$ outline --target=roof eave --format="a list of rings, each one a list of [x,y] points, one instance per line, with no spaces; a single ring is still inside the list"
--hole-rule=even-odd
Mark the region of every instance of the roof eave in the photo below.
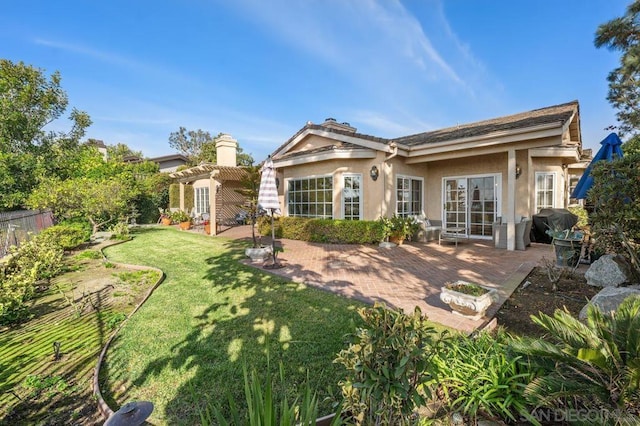
[[[273,161],[276,168],[300,165],[307,164],[313,162],[325,161],[337,159],[371,159],[376,158],[377,154],[374,150],[368,149],[350,149],[346,150],[340,149],[335,149],[330,151],[296,156],[292,158],[278,159],[274,159]]]

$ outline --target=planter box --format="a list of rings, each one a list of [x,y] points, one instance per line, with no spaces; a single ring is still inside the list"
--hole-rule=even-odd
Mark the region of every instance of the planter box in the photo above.
[[[497,290],[480,286],[487,292],[479,296],[474,296],[451,289],[445,286],[441,288],[440,299],[450,306],[454,314],[460,315],[473,320],[477,320],[483,317],[486,311],[493,302],[497,301]],[[470,285],[470,283],[463,281],[457,281],[452,285]]]
[[[251,258],[252,262],[261,262],[269,258],[272,254],[272,246],[262,246],[264,247],[253,248],[249,248],[245,249],[245,253],[247,257]]]

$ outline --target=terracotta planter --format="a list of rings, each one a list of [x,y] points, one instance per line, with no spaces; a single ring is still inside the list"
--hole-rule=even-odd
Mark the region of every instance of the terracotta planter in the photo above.
[[[205,234],[210,235],[211,231],[211,226],[210,224],[206,224],[205,226],[204,224],[204,230]]]
[[[186,221],[188,222],[180,222],[179,224],[179,228],[182,230],[190,230],[192,225],[190,221]]]
[[[172,222],[171,218],[165,217],[164,216],[161,220],[162,225],[168,226],[171,225]]]
[[[486,293],[476,296],[457,291],[444,286],[441,290],[440,297],[442,301],[450,306],[454,314],[463,316],[473,320],[477,320],[483,317],[487,309],[498,299],[496,290],[480,286],[486,290]],[[463,281],[457,281],[452,285],[470,285],[470,283]]]
[[[404,237],[395,235],[391,235],[390,237],[389,235],[389,242],[399,245],[403,244],[403,243],[405,239]]]

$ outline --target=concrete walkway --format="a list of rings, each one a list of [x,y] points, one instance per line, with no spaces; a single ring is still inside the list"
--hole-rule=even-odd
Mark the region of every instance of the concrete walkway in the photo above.
[[[392,248],[383,248],[373,245],[341,245],[312,243],[294,240],[278,239],[285,250],[278,255],[278,261],[284,265],[282,269],[264,270],[298,282],[370,303],[377,301],[384,302],[388,307],[400,308],[410,314],[417,305],[431,320],[462,331],[471,332],[488,324],[499,308],[543,257],[551,259],[555,258],[551,245],[534,244],[525,251],[509,251],[494,248],[492,241],[484,240],[460,241],[457,248],[454,243],[408,243]],[[466,280],[496,288],[499,294],[499,301],[491,306],[485,319],[474,321],[452,313],[450,308],[439,300],[441,286],[456,280]],[[252,239],[249,225],[225,229],[219,236],[234,239]],[[247,264],[262,268],[262,264],[252,264],[247,260]],[[271,240],[263,238],[263,244]]]

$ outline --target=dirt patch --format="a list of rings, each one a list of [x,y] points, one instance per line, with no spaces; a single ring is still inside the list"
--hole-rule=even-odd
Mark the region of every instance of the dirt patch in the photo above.
[[[29,424],[52,425],[94,425],[103,423],[92,394],[92,377],[98,354],[108,338],[159,278],[156,271],[139,271],[103,262],[101,258],[82,258],[67,256],[64,261],[69,271],[57,277],[47,286],[43,286],[31,309],[33,316],[30,320],[14,327],[0,328],[0,425]]]
[[[583,273],[579,272],[568,274],[558,282],[557,290],[553,291],[551,282],[544,267],[536,267],[503,305],[496,315],[498,325],[502,326],[508,331],[519,335],[536,336],[542,336],[545,332],[530,320],[531,315],[537,315],[541,312],[552,316],[556,309],[566,309],[576,317],[586,304],[600,289],[587,285]]]

